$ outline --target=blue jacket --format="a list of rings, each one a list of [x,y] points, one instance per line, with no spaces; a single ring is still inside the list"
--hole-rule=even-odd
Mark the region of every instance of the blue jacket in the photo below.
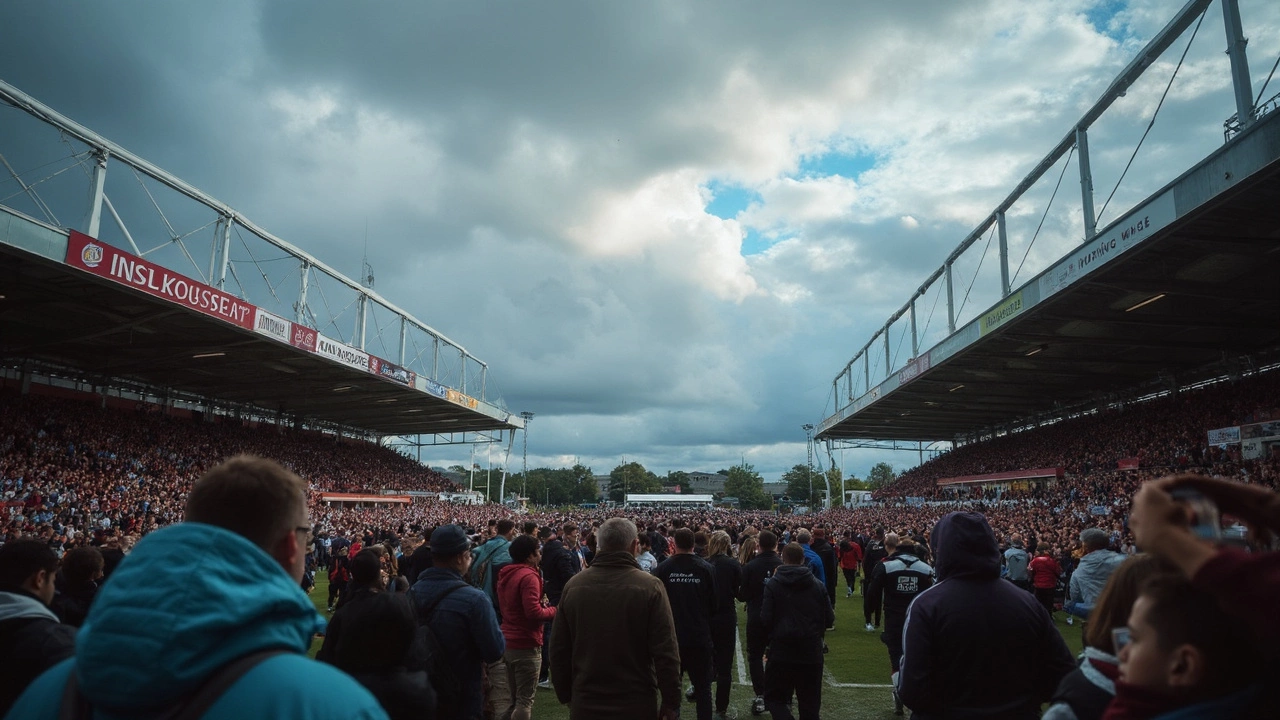
[[[438,707],[439,717],[477,718],[481,716],[484,695],[481,670],[482,664],[494,663],[503,656],[505,643],[493,606],[483,592],[467,584],[440,600],[430,618],[422,618],[421,613],[451,587],[466,583],[457,572],[439,567],[432,567],[421,572],[410,593],[421,622],[429,623],[441,647],[446,648],[454,662],[455,671],[467,706],[462,708]]]
[[[55,720],[73,661],[82,692],[95,709],[94,720],[153,717],[202,683],[211,673],[238,657],[260,650],[279,648],[291,651],[262,662],[229,688],[204,716],[208,720],[249,720],[258,718],[381,719],[388,717],[371,694],[345,673],[305,657],[313,637],[325,625],[309,598],[275,560],[242,536],[210,525],[185,522],[153,532],[138,543],[99,592],[78,637],[75,657],[51,668],[28,688],[6,717],[16,720]]]
[[[826,582],[826,578],[824,566],[820,556],[812,549],[810,545],[802,545],[805,557],[805,563],[811,570],[814,576],[825,586]]]

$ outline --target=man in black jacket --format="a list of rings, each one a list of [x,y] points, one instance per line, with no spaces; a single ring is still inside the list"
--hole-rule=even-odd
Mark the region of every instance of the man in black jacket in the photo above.
[[[31,682],[49,668],[74,654],[75,628],[59,623],[58,618],[48,607],[55,595],[55,580],[59,562],[55,552],[45,543],[32,538],[9,541],[0,550],[0,718],[4,715]]]
[[[953,511],[938,522],[932,536],[938,583],[920,594],[911,604],[906,617],[897,689],[902,702],[913,710],[912,717],[921,720],[944,717],[989,718],[1032,720],[1039,717],[1040,705],[1051,697],[1061,678],[1074,669],[1073,658],[1046,610],[1032,595],[1000,579],[1000,555],[993,532],[982,514]],[[975,672],[975,660],[982,658],[981,672]],[[999,649],[984,655],[978,648]]]
[[[875,603],[878,611],[883,601],[884,631],[881,635],[881,639],[888,649],[891,667],[891,679],[896,684],[902,652],[902,635],[908,608],[916,596],[932,585],[932,568],[916,556],[916,545],[908,543],[900,544],[897,534],[890,533],[885,536],[884,545],[889,554],[875,569],[868,585],[869,601]],[[903,714],[902,702],[894,692],[895,714]]]
[[[764,714],[765,671],[763,657],[768,641],[768,628],[760,619],[765,583],[782,563],[782,558],[776,553],[777,535],[771,531],[765,530],[758,534],[759,553],[744,565],[742,582],[737,599],[745,602],[747,611],[746,644],[750,676],[755,696],[752,708],[753,715]]]
[[[789,707],[794,691],[801,720],[818,720],[821,701],[821,688],[823,677],[824,629],[834,623],[834,610],[828,598],[825,586],[816,579],[806,566],[803,548],[797,543],[790,543],[784,549],[782,555],[783,563],[765,585],[760,618],[769,629],[769,662],[766,673],[765,703],[774,720],[795,720]]]
[[[888,555],[883,543],[884,534],[883,529],[877,527],[874,531],[874,536],[869,538],[864,549],[863,570],[863,577],[864,615],[866,626],[866,631],[873,632],[880,623],[881,613],[877,604],[871,602],[868,590],[869,582],[876,565]]]
[[[718,609],[714,571],[710,564],[694,554],[695,534],[688,528],[680,528],[674,532],[675,553],[656,568],[654,573],[663,583],[671,606],[680,654],[682,675],[687,673],[693,686],[698,720],[712,720],[711,684],[713,676],[710,618]]]
[[[812,534],[812,540],[811,547],[821,560],[824,571],[825,584],[831,604],[835,607],[838,575],[835,549],[827,539],[824,528],[815,528]]]
[[[559,604],[565,583],[582,569],[580,556],[577,552],[578,542],[578,525],[565,522],[558,537],[553,534],[543,547],[540,565],[544,581],[544,591],[547,596],[549,606],[555,607]],[[549,643],[554,620],[549,620],[544,627],[543,652],[539,678],[539,687],[550,688],[549,673]]]

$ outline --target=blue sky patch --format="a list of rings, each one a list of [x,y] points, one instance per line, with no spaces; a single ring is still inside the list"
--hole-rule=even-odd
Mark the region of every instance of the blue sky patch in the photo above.
[[[799,173],[801,177],[814,177],[839,176],[852,179],[856,179],[859,175],[875,166],[877,159],[874,154],[858,153],[829,152],[820,156],[812,156],[804,158],[801,163]]]
[[[765,251],[775,243],[777,239],[771,239],[764,237],[757,229],[748,227],[746,230],[746,235],[742,242],[741,255],[748,256],[759,254]]]
[[[1086,12],[1086,19],[1101,33],[1119,41],[1123,41],[1128,33],[1128,28],[1124,25],[1114,28],[1110,26],[1112,20],[1118,12],[1124,8],[1127,3],[1123,0],[1100,0]]]
[[[707,186],[713,197],[706,207],[706,213],[727,220],[734,219],[753,202],[761,202],[761,196],[755,191],[738,185],[726,184],[715,181],[710,181]]]

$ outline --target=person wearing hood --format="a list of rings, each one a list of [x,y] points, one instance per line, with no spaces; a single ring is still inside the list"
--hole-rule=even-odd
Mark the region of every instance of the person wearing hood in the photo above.
[[[946,717],[1021,719],[1032,720],[1039,716],[1040,705],[1052,696],[1061,679],[1075,668],[1071,654],[1047,612],[1034,596],[1000,579],[1001,556],[993,533],[983,514],[955,511],[941,518],[931,534],[938,582],[917,596],[908,609],[903,632],[903,648],[896,691],[917,720]]]
[[[812,574],[807,566],[804,547],[797,543],[789,543],[782,551],[782,564],[765,584],[760,619],[769,630],[764,702],[774,720],[793,719],[789,706],[794,692],[801,720],[818,720],[823,679],[824,631],[834,623],[834,610],[829,601],[825,585]]]
[[[29,687],[10,710],[9,719],[52,720],[59,717],[65,691],[73,677],[81,700],[93,709],[85,717],[104,719],[154,717],[186,704],[193,693],[236,661],[268,651],[277,652],[253,665],[219,695],[202,716],[207,720],[250,720],[282,717],[379,719],[388,717],[373,696],[345,672],[305,657],[314,636],[325,624],[300,586],[309,524],[304,480],[274,462],[253,456],[237,456],[208,471],[189,491],[184,522],[150,533],[134,548],[99,592],[77,639],[74,658],[55,665]]]
[[[512,720],[530,720],[537,687],[545,623],[555,617],[556,608],[543,606],[543,582],[538,568],[542,557],[537,539],[530,535],[520,535],[510,542],[509,551],[511,561],[498,572],[497,591],[501,613],[501,628],[506,644],[504,658],[512,710],[509,716]]]
[[[32,538],[9,541],[0,550],[0,670],[0,714],[5,713],[29,684],[50,667],[72,656],[74,652],[75,627],[62,624],[49,606],[55,596],[55,582],[59,561],[54,551],[44,542]]]
[[[896,681],[902,654],[902,634],[908,608],[915,597],[932,585],[932,568],[917,556],[916,545],[909,543],[899,544],[899,538],[894,532],[885,535],[884,546],[890,554],[875,567],[867,589],[875,609],[878,613],[883,599],[884,631],[881,635],[881,640],[888,648],[892,680]],[[902,714],[902,703],[895,693],[895,714]]]

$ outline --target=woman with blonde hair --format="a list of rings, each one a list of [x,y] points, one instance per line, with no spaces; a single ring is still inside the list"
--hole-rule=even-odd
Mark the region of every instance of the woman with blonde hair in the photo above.
[[[731,668],[737,635],[737,614],[735,601],[742,582],[743,572],[741,563],[731,555],[731,540],[726,531],[718,530],[710,535],[707,545],[708,562],[712,565],[715,577],[715,591],[717,598],[717,610],[710,618],[716,686],[715,709],[718,717],[724,717],[727,712],[732,681]],[[744,540],[744,546],[755,541],[751,536]]]
[[[744,565],[753,558],[756,554],[758,546],[758,542],[755,535],[751,534],[746,536],[741,543],[737,554],[737,558],[740,564]]]

